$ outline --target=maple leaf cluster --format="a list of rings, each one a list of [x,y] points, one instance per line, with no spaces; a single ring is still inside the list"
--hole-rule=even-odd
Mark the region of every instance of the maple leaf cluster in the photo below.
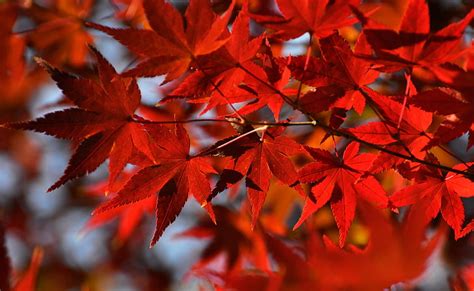
[[[396,26],[381,22],[376,16],[383,5],[359,1],[277,0],[273,9],[256,9],[252,1],[232,2],[220,9],[207,0],[191,0],[183,13],[172,4],[163,0],[138,1],[113,1],[117,7],[115,18],[129,25],[124,28],[106,25],[88,18],[94,6],[93,1],[52,1],[51,6],[1,4],[0,17],[19,10],[37,24],[22,40],[10,32],[16,17],[7,20],[9,25],[4,33],[0,30],[0,58],[10,61],[16,57],[6,43],[17,47],[19,39],[29,44],[39,56],[34,60],[54,81],[65,97],[61,104],[71,106],[29,121],[7,120],[2,129],[30,130],[71,141],[73,152],[64,173],[47,191],[52,191],[75,179],[90,174],[108,160],[108,178],[89,192],[106,194],[94,210],[86,228],[95,228],[115,219],[119,220],[117,238],[124,243],[133,236],[142,219],[150,214],[155,217],[155,228],[150,245],[155,245],[181,212],[191,195],[208,214],[196,226],[180,234],[180,238],[210,239],[210,243],[190,272],[217,289],[245,290],[256,288],[271,290],[300,290],[304,288],[377,290],[417,278],[425,269],[427,261],[449,230],[457,240],[474,231],[474,220],[470,221],[465,206],[467,199],[474,196],[474,163],[468,157],[474,142],[474,52],[464,33],[474,17],[474,10],[469,11],[459,20],[437,31],[431,30],[428,4],[423,0],[408,0]],[[135,61],[120,73],[94,45],[94,34],[104,37],[104,33],[125,47]],[[18,64],[4,63],[8,71],[2,80],[11,96],[27,96],[31,88],[22,83],[34,77]],[[139,78],[160,76],[162,97],[155,106],[146,105],[142,100]],[[282,46],[304,35],[306,54],[289,55],[282,53]],[[333,222],[333,233],[323,230],[318,217],[324,216]],[[449,146],[453,141],[465,143],[462,156]],[[451,283],[455,289],[467,283],[463,273]],[[358,242],[354,233],[358,227],[367,236]],[[82,68],[89,58],[93,58],[94,70]],[[426,236],[429,227],[436,230],[428,240]]]

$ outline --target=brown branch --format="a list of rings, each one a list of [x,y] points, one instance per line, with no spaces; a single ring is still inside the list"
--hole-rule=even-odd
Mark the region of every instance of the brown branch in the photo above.
[[[288,96],[272,85],[257,76],[239,64],[236,65],[238,67],[277,94],[291,106],[296,110],[300,111],[311,121],[303,122],[277,122],[255,121],[251,121],[247,120],[238,122],[236,121],[224,119],[196,119],[176,121],[150,121],[138,120],[134,122],[147,123],[166,124],[181,123],[204,122],[224,122],[242,125],[245,124],[269,126],[298,126],[305,125],[318,126],[330,134],[343,137],[388,154],[407,160],[428,166],[433,167],[465,176],[474,179],[474,173],[458,170],[450,167],[429,162],[418,158],[413,155],[406,155],[387,149],[382,146],[365,141],[347,132],[335,129],[318,121],[309,113],[302,108]],[[359,89],[364,96],[370,100],[370,96],[363,90]]]
[[[328,133],[343,137],[388,154],[414,162],[436,168],[462,175],[474,179],[474,173],[464,171],[455,169],[450,167],[429,162],[418,158],[412,155],[408,156],[400,153],[389,150],[381,146],[362,140],[351,134],[347,132],[342,131],[332,128],[329,126],[317,121],[311,114],[307,112],[285,94],[270,84],[260,78],[245,68],[241,66],[238,67],[254,78],[283,98],[285,101],[295,109],[303,113],[308,119],[312,120],[311,125],[318,126],[324,130]],[[364,97],[368,96],[366,92],[365,93]]]
[[[132,120],[135,122],[145,124],[167,124],[203,122],[222,122],[242,125],[246,124],[264,126],[272,127],[277,126],[289,127],[292,126],[309,126],[320,127],[331,135],[340,136],[351,140],[388,154],[414,162],[437,168],[469,177],[474,178],[474,173],[459,170],[446,166],[432,163],[418,158],[414,156],[409,156],[387,149],[383,147],[363,140],[351,134],[351,133],[331,128],[330,126],[320,123],[315,120],[311,121],[293,122],[278,122],[256,121],[247,120],[245,124],[238,121],[223,119],[191,119],[189,120],[173,120],[161,121],[139,120]]]
[[[306,126],[310,125],[312,126],[316,126],[317,122],[315,121],[290,122],[278,122],[256,121],[248,120],[244,122],[234,120],[230,119],[212,119],[207,118],[203,119],[199,119],[177,120],[169,120],[157,121],[142,119],[132,119],[132,122],[144,124],[183,124],[187,123],[210,122],[222,122],[232,124],[244,125],[246,124],[272,127],[279,126],[285,127],[296,126]]]

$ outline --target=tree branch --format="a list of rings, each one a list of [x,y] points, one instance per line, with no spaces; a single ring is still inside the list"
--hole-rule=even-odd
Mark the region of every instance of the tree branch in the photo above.
[[[447,166],[432,163],[418,158],[413,155],[406,155],[386,149],[387,148],[360,139],[353,135],[347,132],[341,131],[337,129],[332,128],[329,126],[317,121],[311,114],[307,112],[302,108],[288,96],[270,84],[260,78],[245,68],[241,66],[238,67],[254,78],[283,98],[287,103],[295,109],[303,113],[308,119],[312,120],[311,124],[314,126],[318,126],[324,130],[328,133],[346,138],[364,145],[369,147],[389,154],[401,158],[414,162],[432,167],[459,174],[463,175],[470,178],[470,179],[474,179],[474,173],[469,172],[455,169]],[[359,89],[366,98],[368,96],[366,92],[360,89]]]

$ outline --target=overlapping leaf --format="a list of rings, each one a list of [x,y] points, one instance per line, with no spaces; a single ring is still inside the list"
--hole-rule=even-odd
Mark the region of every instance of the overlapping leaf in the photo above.
[[[248,285],[264,290],[302,290],[315,288],[322,290],[382,290],[400,282],[404,282],[416,279],[424,272],[431,256],[441,243],[444,228],[440,227],[429,240],[425,240],[426,225],[422,212],[414,212],[407,216],[402,223],[390,218],[373,208],[363,204],[361,208],[360,215],[365,224],[370,235],[367,246],[362,250],[354,246],[349,250],[338,249],[326,236],[322,240],[313,234],[305,245],[293,244],[286,243],[270,235],[266,237],[267,245],[278,266],[277,272],[258,272],[253,270],[230,274],[223,278],[225,288],[235,290],[247,290]]]
[[[462,233],[462,229],[465,217],[465,213],[461,197],[465,198],[474,196],[474,182],[456,173],[449,173],[444,175],[438,170],[430,169],[426,169],[422,178],[418,179],[416,184],[406,187],[390,196],[390,202],[395,207],[400,207],[413,204],[422,205],[421,207],[425,212],[425,216],[427,220],[432,220],[440,211],[443,218],[454,231],[457,238]],[[462,164],[454,167],[456,169],[466,169],[465,165]]]
[[[423,160],[426,154],[425,149],[431,139],[427,131],[432,122],[432,113],[426,112],[413,106],[405,106],[387,96],[382,95],[373,90],[367,89],[370,98],[383,120],[379,122],[372,122],[349,130],[356,136],[365,141],[378,145],[384,145],[387,150],[408,156],[412,155]],[[404,159],[388,153],[382,152],[374,162],[371,171],[378,172],[403,163],[408,162]],[[409,170],[406,174],[411,171],[412,168],[417,166],[417,163],[408,165]]]
[[[360,115],[365,107],[365,99],[361,90],[367,85],[371,84],[378,77],[379,73],[371,68],[371,64],[365,60],[355,56],[346,40],[336,33],[321,39],[320,43],[323,59],[311,57],[306,67],[304,57],[300,57],[292,58],[292,62],[289,66],[294,77],[304,83],[317,88],[316,91],[311,91],[300,98],[300,103],[307,111],[316,113],[333,108],[355,109]],[[367,50],[365,36],[361,34],[355,48],[356,53]]]
[[[150,197],[133,204],[127,204],[101,213],[97,213],[90,218],[83,231],[90,231],[116,219],[118,220],[118,224],[115,238],[118,243],[123,243],[130,240],[133,234],[143,217],[147,214],[153,213],[156,205],[156,201],[155,197]],[[87,193],[91,195],[102,196],[104,192],[114,193],[107,196],[108,200],[114,199],[117,193],[127,182],[134,173],[125,172],[111,185],[108,183],[104,182],[88,187]]]
[[[386,65],[388,70],[398,70],[406,67],[421,66],[432,68],[455,59],[463,52],[462,43],[462,37],[465,29],[474,15],[474,10],[470,11],[463,19],[444,28],[433,34],[430,33],[430,20],[428,6],[425,0],[410,0],[404,14],[399,31],[395,31],[373,22],[369,19],[364,19],[361,21],[364,25],[364,31],[377,56],[373,61]]]
[[[469,132],[470,136],[467,148],[474,146],[474,95],[472,95],[472,86],[465,87],[461,86],[459,88],[463,94],[452,89],[448,88],[437,88],[421,92],[411,98],[410,103],[424,110],[448,117],[440,124],[433,138],[429,145],[434,145],[438,143],[446,143],[460,136],[465,132]],[[462,72],[469,77],[472,73],[467,72]],[[470,80],[474,82],[474,77]]]
[[[342,158],[336,157],[327,151],[308,147],[307,150],[316,161],[308,164],[299,171],[300,182],[315,183],[311,190],[316,201],[310,198],[306,199],[304,207],[301,216],[295,226],[295,228],[299,227],[308,217],[329,202],[340,233],[339,245],[343,247],[346,237],[355,215],[357,200],[362,199],[375,203],[380,207],[386,207],[388,203],[388,199],[383,188],[375,178],[371,176],[364,178],[362,177],[371,166],[373,161],[376,159],[376,155],[367,153],[359,154],[359,145],[356,143],[351,143],[346,149]]]
[[[276,0],[278,7],[282,15],[252,15],[253,19],[267,27],[275,31],[275,37],[286,40],[298,37],[307,32],[319,37],[324,37],[333,33],[333,31],[345,26],[349,26],[357,22],[357,19],[353,16],[349,5],[357,6],[361,0],[342,1],[338,0],[337,1],[319,0],[314,1],[310,0]]]
[[[248,198],[251,206],[252,216],[252,224],[255,225],[270,185],[270,180],[273,175],[283,183],[290,186],[298,187],[298,175],[289,156],[303,152],[301,146],[293,140],[285,136],[281,135],[285,128],[271,128],[264,131],[260,137],[256,132],[250,134],[234,137],[235,141],[228,145],[220,149],[224,155],[233,157],[233,159],[224,170],[213,192],[213,196],[223,191],[231,185],[235,184],[245,177]],[[216,146],[222,144],[230,139],[217,143]]]
[[[261,68],[253,63],[252,61],[260,47],[262,40],[262,36],[251,39],[249,28],[249,18],[246,11],[247,7],[244,5],[234,22],[232,28],[232,33],[225,45],[211,54],[197,60],[197,70],[187,76],[179,86],[169,94],[165,100],[172,98],[187,98],[190,102],[203,103],[207,105],[201,114],[217,107],[218,112],[226,112],[221,108],[233,103],[242,102],[253,98],[256,96],[245,96],[242,91],[238,86],[243,83],[246,75],[240,66],[256,73],[265,78],[265,74]]]
[[[174,221],[188,199],[188,195],[192,194],[200,204],[204,204],[207,198],[211,193],[211,188],[206,176],[215,172],[207,159],[199,156],[193,157],[189,156],[190,142],[189,137],[182,126],[177,126],[174,130],[164,127],[157,127],[150,133],[155,136],[159,136],[163,139],[159,146],[164,149],[161,158],[161,164],[143,168],[129,180],[113,199],[105,202],[93,212],[99,214],[106,211],[111,211],[121,206],[142,201],[151,197],[156,197],[156,229],[150,245],[154,245],[168,226]],[[209,203],[206,208],[213,221],[215,220],[212,207]]]
[[[228,40],[228,35],[226,27],[233,8],[233,2],[223,16],[217,16],[213,11],[208,0],[191,0],[185,14],[185,24],[180,13],[170,4],[162,0],[145,0],[143,4],[148,21],[153,30],[133,29],[115,29],[96,24],[88,23],[92,27],[98,29],[112,36],[144,60],[136,67],[126,72],[126,76],[156,76],[166,74],[167,81],[177,78],[185,72],[196,57],[208,54],[222,47]]]

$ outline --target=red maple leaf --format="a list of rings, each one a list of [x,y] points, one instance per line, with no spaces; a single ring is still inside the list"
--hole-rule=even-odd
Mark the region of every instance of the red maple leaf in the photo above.
[[[277,0],[277,5],[282,15],[259,15],[253,14],[252,18],[266,27],[275,31],[274,36],[285,40],[296,38],[307,32],[318,37],[324,37],[333,33],[333,31],[345,26],[349,26],[357,22],[357,18],[353,17],[349,5],[357,6],[361,0],[353,0],[347,1],[337,0],[331,2],[327,0]]]
[[[252,62],[262,42],[262,36],[254,38],[250,38],[249,25],[249,19],[246,5],[244,5],[234,22],[232,28],[232,33],[224,46],[208,55],[200,58],[196,60],[197,66],[196,70],[185,78],[178,87],[165,98],[165,100],[173,98],[185,98],[190,102],[207,104],[201,114],[203,114],[212,109],[217,107],[218,113],[226,111],[219,107],[225,107],[232,103],[242,102],[255,97],[253,96],[244,96],[243,91],[237,86],[243,82],[246,75],[240,66],[252,71],[265,78],[265,74],[261,68]]]
[[[99,52],[93,49],[98,62],[99,82],[89,79],[79,78],[60,71],[39,58],[38,63],[46,69],[62,91],[77,107],[54,112],[36,120],[27,122],[9,124],[8,127],[12,128],[32,130],[45,133],[53,136],[72,140],[77,146],[62,177],[47,190],[52,191],[68,181],[93,171],[108,158],[110,158],[110,179],[112,183],[131,158],[134,152],[140,152],[154,162],[155,158],[151,151],[149,136],[144,125],[140,124],[134,114],[140,103],[141,96],[136,80],[121,77]]]
[[[211,188],[206,176],[215,172],[207,159],[198,155],[193,157],[189,155],[190,145],[189,137],[182,126],[178,125],[174,130],[164,127],[155,128],[151,133],[155,136],[160,136],[161,140],[159,146],[164,150],[159,158],[160,164],[143,168],[129,180],[113,199],[105,202],[95,210],[93,214],[99,214],[105,211],[110,211],[121,206],[142,201],[156,195],[156,229],[150,245],[155,244],[169,224],[174,221],[188,199],[188,195],[192,194],[201,205],[205,204],[207,198],[211,193]],[[212,206],[209,204],[205,206],[212,220],[215,221]]]
[[[462,45],[462,37],[465,29],[469,24],[474,15],[474,10],[472,10],[460,21],[449,25],[433,34],[430,34],[430,20],[428,6],[425,0],[410,0],[404,14],[399,31],[392,30],[374,22],[358,14],[364,26],[364,32],[367,36],[369,42],[378,57],[366,56],[375,62],[386,65],[388,70],[397,70],[408,67],[421,66],[432,68],[455,59],[463,53]]]
[[[27,34],[27,39],[32,43],[33,47],[39,51],[42,57],[55,65],[60,66],[67,64],[78,67],[85,65],[88,54],[87,44],[91,44],[93,40],[92,36],[86,31],[83,25],[84,18],[88,17],[94,4],[93,0],[82,1],[60,0],[49,1],[50,7],[43,7],[34,2],[26,10],[26,14],[34,20],[37,24],[34,30]]]
[[[325,246],[316,240],[310,240],[308,250],[308,262],[314,270],[318,272],[319,277],[323,286],[331,286],[335,289],[379,290],[387,288],[395,283],[412,280],[420,276],[425,270],[428,261],[442,241],[446,228],[441,226],[437,229],[432,237],[426,238],[427,225],[422,212],[414,209],[400,222],[386,215],[381,211],[370,206],[362,202],[358,214],[369,232],[369,239],[365,248],[361,250],[352,246],[352,252],[336,248],[328,238],[324,240]],[[390,265],[390,268],[380,268],[381,265]]]
[[[470,136],[467,148],[474,146],[474,96],[471,92],[472,88],[467,88],[460,88],[466,94],[462,94],[450,88],[437,88],[421,92],[411,98],[410,103],[424,110],[448,117],[440,124],[429,146],[441,143],[446,143],[460,136],[469,130]]]
[[[292,59],[279,58],[275,57],[268,42],[266,42],[263,50],[259,54],[258,62],[262,63],[264,72],[262,73],[263,78],[259,76],[261,79],[266,80],[274,87],[272,88],[253,77],[249,76],[244,80],[244,84],[238,86],[242,89],[238,93],[254,100],[244,105],[238,112],[241,114],[248,114],[259,110],[266,106],[273,114],[275,120],[278,121],[280,118],[280,113],[285,101],[282,96],[283,95],[289,96],[296,95],[297,89],[288,86],[290,80],[291,74],[287,64]],[[258,74],[259,71],[255,70],[251,70],[253,74]]]
[[[134,68],[123,74],[127,76],[156,76],[166,74],[166,81],[170,81],[182,75],[197,57],[208,54],[222,47],[228,40],[227,24],[234,6],[234,1],[222,16],[217,16],[213,11],[208,0],[191,0],[185,14],[186,26],[180,13],[170,4],[162,0],[145,0],[143,4],[148,21],[153,30],[146,30],[129,28],[125,29],[115,29],[92,23],[88,23],[89,26],[102,31],[110,35],[144,60]]]
[[[425,149],[431,138],[427,131],[432,121],[432,113],[426,112],[411,105],[405,106],[388,96],[384,96],[374,91],[367,88],[367,92],[376,109],[384,120],[379,122],[373,122],[348,130],[357,137],[368,142],[379,145],[384,145],[387,150],[423,159],[426,153]],[[420,165],[416,163],[410,163],[404,159],[382,151],[378,156],[373,165],[370,171],[378,172],[406,162],[409,164],[408,169],[412,169],[416,168]],[[404,173],[408,175],[410,171]]]
[[[210,199],[212,198],[232,185],[238,182],[245,177],[248,198],[250,202],[252,215],[252,226],[255,226],[258,217],[265,200],[266,194],[269,188],[272,175],[285,184],[300,189],[298,185],[298,175],[289,156],[302,153],[302,147],[292,139],[281,135],[285,128],[269,128],[263,127],[262,137],[258,135],[255,129],[248,131],[240,136],[232,137],[217,143],[214,147],[222,147],[220,150],[222,154],[233,158],[223,171]],[[230,145],[222,146],[231,141]]]
[[[316,161],[308,164],[302,168],[299,172],[300,181],[305,183],[317,183],[312,187],[311,191],[316,201],[310,197],[306,198],[305,204],[301,215],[294,228],[298,227],[312,214],[329,202],[335,219],[340,232],[339,243],[341,247],[344,245],[346,237],[355,214],[357,201],[360,198],[376,203],[379,207],[386,207],[388,203],[388,199],[383,188],[372,175],[362,179],[362,175],[370,168],[377,155],[367,153],[359,154],[359,143],[351,143],[346,149],[342,158],[333,155],[327,151],[308,147],[306,148],[311,155]]]
[[[115,17],[128,23],[132,24],[132,26],[138,26],[140,25],[149,26],[149,25],[146,19],[145,13],[143,7],[143,0],[112,0],[112,2],[116,8]]]
[[[0,72],[1,101],[0,110],[2,110],[2,114],[12,114],[13,108],[22,106],[27,101],[31,94],[43,77],[39,75],[37,70],[29,71],[25,57],[26,41],[24,37],[13,32],[14,26],[18,19],[18,7],[13,3],[3,3],[0,7],[0,17],[2,20],[2,24],[0,27],[0,65],[3,69]]]
[[[365,99],[360,91],[368,85],[374,82],[380,73],[373,70],[371,64],[365,60],[355,56],[348,43],[337,32],[327,37],[320,39],[320,45],[323,56],[322,59],[311,57],[307,65],[305,57],[299,57],[293,58],[289,66],[294,77],[304,83],[317,88],[315,91],[311,91],[301,97],[300,104],[309,112],[319,112],[334,108],[342,108],[347,110],[354,108],[357,113],[361,114],[365,107]],[[367,45],[364,34],[361,34],[355,47],[355,53],[359,53],[367,50]]]
[[[465,217],[463,204],[460,197],[466,198],[474,196],[474,182],[459,174],[450,172],[444,176],[439,169],[423,168],[422,170],[424,175],[417,179],[415,184],[404,188],[390,196],[390,203],[395,207],[400,207],[415,204],[419,205],[425,212],[425,216],[428,221],[434,218],[441,211],[442,217],[455,232],[456,237],[461,236],[462,228]],[[465,170],[467,165],[461,164],[454,167],[454,169]]]
[[[446,228],[440,227],[428,241],[425,239],[426,223],[421,212],[410,213],[401,223],[384,215],[381,211],[362,203],[360,215],[370,236],[365,249],[360,249],[352,245],[347,250],[338,248],[326,235],[321,239],[312,234],[307,242],[303,245],[290,241],[292,245],[270,235],[266,235],[267,246],[278,266],[278,271],[272,272],[260,272],[253,270],[246,270],[221,276],[225,286],[225,290],[248,290],[248,286],[255,286],[263,290],[303,290],[307,289],[328,290],[381,290],[402,281],[409,281],[418,277],[425,271],[428,260],[440,244]],[[390,265],[390,268],[381,268],[380,265]]]

